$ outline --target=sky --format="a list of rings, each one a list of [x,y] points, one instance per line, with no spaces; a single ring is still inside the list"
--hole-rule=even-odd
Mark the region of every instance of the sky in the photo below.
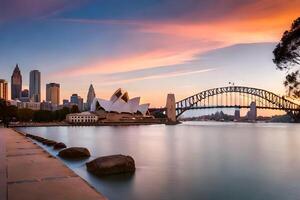
[[[29,74],[30,70],[39,69],[42,74],[42,99],[45,99],[45,84],[52,82],[61,83],[61,99],[69,99],[71,94],[76,93],[86,99],[89,86],[92,83],[99,98],[109,98],[115,90],[121,87],[129,92],[130,97],[141,96],[143,102],[151,103],[151,107],[160,107],[165,105],[167,93],[175,93],[177,101],[204,90],[227,85],[229,81],[238,85],[256,87],[272,91],[277,94],[283,95],[285,91],[282,83],[286,73],[278,71],[272,61],[272,51],[281,38],[282,34],[300,14],[300,0],[212,0],[208,1],[200,0],[42,0],[0,0],[0,77],[9,81],[14,67],[18,63],[23,76],[24,88],[28,88]]]

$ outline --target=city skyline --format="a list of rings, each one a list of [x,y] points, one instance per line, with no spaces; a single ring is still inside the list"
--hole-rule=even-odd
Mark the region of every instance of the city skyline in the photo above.
[[[0,65],[4,72],[0,78],[7,80],[11,73],[15,64],[19,62],[22,74],[27,74],[33,69],[39,69],[43,75],[42,84],[42,99],[45,99],[45,83],[56,82],[61,84],[61,99],[68,99],[74,93],[86,98],[88,91],[88,87],[92,83],[99,98],[108,98],[111,92],[120,87],[127,89],[133,96],[137,96],[145,91],[150,91],[143,95],[142,102],[151,102],[151,106],[156,107],[164,106],[166,95],[171,92],[176,94],[177,100],[206,89],[225,85],[231,81],[238,85],[247,85],[266,89],[281,95],[285,92],[282,84],[285,74],[276,70],[272,60],[272,52],[284,31],[289,28],[290,24],[298,15],[300,9],[296,1],[283,2],[279,1],[217,1],[212,3],[208,2],[183,1],[165,1],[158,3],[154,1],[131,1],[133,4],[120,2],[118,4],[101,1],[74,1],[39,3],[29,0],[28,5],[35,3],[39,11],[27,7],[17,6],[12,2],[6,4],[6,12],[1,14],[0,30],[5,30],[0,33],[1,37],[5,39],[0,51],[7,59],[0,61]],[[17,34],[15,30],[26,27],[23,34]],[[17,47],[11,44],[14,40],[22,41]],[[28,88],[29,82],[26,77],[23,87]],[[93,8],[97,8],[100,12],[96,12]],[[13,16],[8,13],[18,13]],[[104,12],[109,8],[110,12]]]

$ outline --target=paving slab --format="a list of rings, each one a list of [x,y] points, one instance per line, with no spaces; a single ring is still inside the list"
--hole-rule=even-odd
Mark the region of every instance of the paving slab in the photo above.
[[[43,199],[68,200],[87,199],[92,200],[97,199],[101,200],[106,199],[103,195],[99,193],[86,182],[66,166],[59,160],[52,156],[32,141],[21,134],[18,133],[11,129],[0,128],[0,199],[17,200],[38,200]]]
[[[65,167],[59,160],[47,154],[43,153],[44,154],[32,155],[12,156],[7,158],[8,178],[8,182],[13,182],[27,180],[37,179],[41,179],[51,177],[57,177],[76,176],[74,172]]]
[[[81,178],[77,177],[71,178],[59,178],[51,180],[46,180],[39,182],[25,182],[21,184],[9,184],[8,187],[9,200],[18,200],[22,199],[27,200],[27,199],[34,200],[55,200],[59,199],[68,200],[97,200],[101,199],[99,195],[90,187],[82,182]]]
[[[7,199],[7,173],[6,168],[7,170],[6,159],[6,145],[5,134],[2,130],[2,128],[0,128],[0,199]]]

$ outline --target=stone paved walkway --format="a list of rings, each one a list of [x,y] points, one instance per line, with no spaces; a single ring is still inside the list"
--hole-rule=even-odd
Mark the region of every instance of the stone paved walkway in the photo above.
[[[11,129],[0,128],[0,200],[41,200],[39,199],[48,200],[86,200],[101,200],[106,199],[105,197],[96,191],[87,183],[57,159],[53,157],[29,139]]]

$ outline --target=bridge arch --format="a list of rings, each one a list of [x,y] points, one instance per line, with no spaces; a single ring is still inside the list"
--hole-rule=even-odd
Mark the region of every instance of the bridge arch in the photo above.
[[[241,102],[233,104],[233,102],[227,103],[229,102],[222,102],[222,94],[238,94],[239,98],[243,97],[243,100],[250,97],[253,101],[257,102],[258,100],[259,104],[256,108],[262,109],[266,109],[283,110],[287,112],[300,112],[300,105],[293,102],[272,92],[265,90],[256,88],[240,86],[229,86],[225,87],[222,87],[206,90],[176,102],[176,116],[178,117],[188,110],[195,109],[218,108],[249,108],[249,105],[241,104]],[[205,105],[205,100],[211,97],[216,97],[217,101],[216,105],[209,104]],[[221,104],[218,104],[218,100],[221,96]],[[226,95],[226,101],[228,100]]]

